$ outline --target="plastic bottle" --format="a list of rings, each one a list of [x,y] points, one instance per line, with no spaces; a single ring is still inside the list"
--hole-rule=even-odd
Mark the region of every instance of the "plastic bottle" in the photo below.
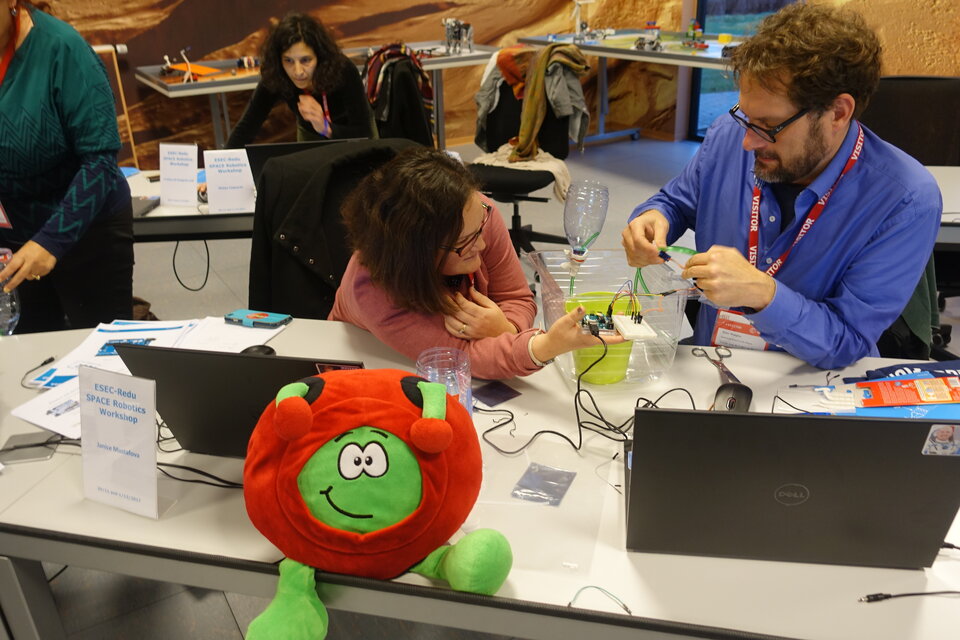
[[[564,211],[564,230],[572,251],[571,259],[582,262],[587,252],[601,232],[606,216],[609,198],[607,187],[597,181],[581,180],[572,183],[568,189]]]
[[[16,327],[20,317],[20,304],[18,294],[16,290],[6,293],[0,288],[0,336],[11,335]],[[12,256],[12,250],[5,248],[0,248],[0,271],[7,264]],[[0,287],[4,284],[0,281]]]

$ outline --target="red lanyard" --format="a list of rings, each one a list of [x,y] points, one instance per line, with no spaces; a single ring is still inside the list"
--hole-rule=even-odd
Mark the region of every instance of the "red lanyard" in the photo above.
[[[809,211],[804,222],[793,243],[765,272],[772,277],[777,273],[784,263],[792,250],[806,234],[821,215],[835,189],[841,180],[857,162],[861,154],[864,138],[862,127],[857,122],[858,130],[858,136],[853,149],[841,173],[830,188]],[[759,181],[755,181],[752,198],[750,220],[749,235],[748,258],[752,266],[756,267],[758,258],[759,236],[759,216],[761,193]]]
[[[12,22],[12,31],[11,38],[4,50],[3,59],[0,63],[0,86],[2,84],[11,61],[15,53],[16,47],[16,43],[18,39],[20,30],[20,12],[18,11]]]

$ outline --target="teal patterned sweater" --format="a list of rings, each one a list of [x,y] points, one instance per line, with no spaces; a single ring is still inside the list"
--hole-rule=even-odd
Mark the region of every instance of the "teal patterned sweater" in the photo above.
[[[32,11],[33,27],[12,59],[0,91],[0,201],[13,227],[0,230],[0,245],[18,247],[32,238],[59,259],[80,239],[96,217],[113,215],[129,203],[129,188],[116,164],[116,154],[120,147],[114,99],[103,63],[78,33],[69,25],[40,11]]]

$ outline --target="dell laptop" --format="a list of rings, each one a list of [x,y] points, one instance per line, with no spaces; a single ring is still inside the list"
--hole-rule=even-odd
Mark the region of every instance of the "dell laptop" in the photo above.
[[[181,446],[188,451],[220,456],[245,457],[249,438],[262,412],[283,385],[326,371],[364,368],[361,362],[221,352],[128,344],[116,344],[115,348],[132,375],[156,381],[157,411]]]
[[[646,552],[901,568],[915,568],[931,566],[960,507],[960,456],[950,454],[947,448],[930,446],[946,429],[960,433],[960,426],[931,420],[644,409],[636,409],[633,439],[625,443],[628,450],[626,475],[627,549]]]

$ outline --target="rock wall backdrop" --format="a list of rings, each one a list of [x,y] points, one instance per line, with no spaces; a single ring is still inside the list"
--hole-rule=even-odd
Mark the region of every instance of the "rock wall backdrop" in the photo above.
[[[309,12],[331,28],[343,48],[438,39],[442,36],[441,18],[454,17],[473,24],[476,43],[503,46],[514,44],[519,36],[571,31],[572,25],[572,0],[390,0],[278,0],[270,3],[257,0],[55,0],[50,3],[54,15],[72,24],[91,44],[126,43],[130,53],[120,60],[122,81],[142,168],[156,168],[158,142],[189,142],[211,149],[214,145],[208,98],[202,97],[168,99],[135,81],[135,67],[162,63],[164,53],[173,57],[187,46],[192,60],[233,58],[256,54],[272,20],[292,11]],[[885,74],[960,75],[960,49],[957,45],[960,5],[956,0],[818,0],[847,5],[863,13],[882,38],[885,49]],[[607,128],[640,127],[653,136],[673,137],[676,111],[677,69],[672,66],[610,61],[610,111]],[[681,30],[684,0],[599,0],[583,7],[592,27],[635,27],[654,19],[664,30]],[[474,93],[479,84],[482,66],[444,71],[446,135],[451,144],[472,138],[475,122]],[[292,118],[285,106],[279,105],[261,135],[262,141],[293,138]],[[708,0],[736,5],[736,12],[764,11],[769,0]],[[237,92],[228,97],[232,123],[240,117],[250,92]],[[592,73],[583,80],[589,104],[595,104],[596,80]],[[127,147],[120,159],[130,159]]]

